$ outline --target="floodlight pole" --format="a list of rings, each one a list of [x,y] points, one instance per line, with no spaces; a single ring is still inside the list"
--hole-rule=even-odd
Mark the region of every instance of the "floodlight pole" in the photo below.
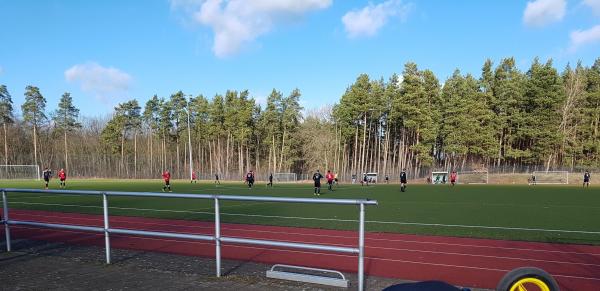
[[[193,167],[192,148],[191,138],[190,119],[190,115],[189,106],[190,102],[187,102],[187,107],[185,108],[187,115],[188,138],[189,158],[190,182],[191,181],[193,180]]]

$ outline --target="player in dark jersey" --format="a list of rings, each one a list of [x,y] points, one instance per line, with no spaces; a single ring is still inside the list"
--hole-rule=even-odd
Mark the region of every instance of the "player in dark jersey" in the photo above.
[[[387,184],[389,184],[389,177],[386,173],[385,178],[386,185]]]
[[[320,172],[318,169],[313,175],[314,187],[314,195],[316,196],[320,196],[321,180],[323,177]]]
[[[64,169],[62,169],[58,172],[58,176],[60,180],[60,188],[66,188],[66,173]]]
[[[215,175],[215,179],[214,184],[219,184],[220,186],[219,176],[216,172]]]
[[[401,192],[405,192],[406,190],[407,182],[407,178],[406,169],[403,169],[401,173],[400,174]]]
[[[50,169],[46,167],[43,172],[43,178],[45,182],[45,189],[48,189],[49,181],[52,176],[52,173]]]
[[[167,188],[169,192],[172,192],[170,182],[171,175],[168,170],[165,170],[162,175],[165,184],[164,185],[162,190],[164,193]]]
[[[529,185],[536,185],[536,177],[533,173],[529,179]]]
[[[251,189],[254,183],[254,175],[253,171],[249,171],[246,175],[246,183],[247,183],[249,188]]]
[[[273,187],[273,175],[271,172],[268,179],[269,180],[269,184],[268,182],[267,186]]]
[[[584,174],[583,181],[583,186],[585,187],[589,187],[591,176],[589,172],[589,171],[586,170]]]

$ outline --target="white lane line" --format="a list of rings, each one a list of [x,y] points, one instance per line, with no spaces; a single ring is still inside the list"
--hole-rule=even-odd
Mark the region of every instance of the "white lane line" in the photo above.
[[[447,267],[469,269],[491,271],[501,272],[505,273],[511,270],[471,266],[459,265],[452,264],[432,263],[416,261],[371,257],[365,256],[365,259],[368,259],[378,261],[388,261],[402,263]],[[296,250],[280,249],[261,247],[241,245],[228,245],[238,248],[242,248],[258,250],[264,250],[278,252],[296,253],[313,255],[315,254],[356,259],[356,256],[345,255],[341,254],[323,253],[309,252]],[[186,241],[170,239],[146,237],[138,237],[141,239],[154,240],[164,242],[179,243],[184,242],[211,246],[215,244],[205,242],[195,241]],[[587,280],[600,281],[600,278],[576,276],[561,274],[552,274],[552,276],[583,280]],[[67,230],[57,230],[60,231],[81,234],[82,232]],[[89,233],[91,235],[101,237],[102,234]],[[126,235],[116,235],[114,236],[127,237],[131,237]],[[20,227],[23,228],[36,229],[30,227],[22,226]]]
[[[365,238],[368,240],[394,241],[397,242],[423,243],[432,244],[447,245],[463,247],[489,248],[511,250],[519,250],[539,252],[565,253],[570,254],[578,254],[587,255],[600,256],[600,254],[592,253],[570,252],[549,250],[520,248],[505,247],[487,246],[475,245],[461,244],[451,243],[429,242],[402,240],[381,239],[373,238]],[[148,209],[116,207],[110,207],[113,208],[127,210],[142,210],[163,212],[177,212],[181,213],[204,214],[214,214],[211,212],[204,212],[184,210],[166,210]],[[327,237],[328,235],[313,234],[313,236],[318,236]],[[330,237],[351,238],[356,238],[354,237],[332,236]],[[86,206],[84,207],[103,208],[100,206]],[[188,227],[202,227],[200,226],[185,226]],[[142,224],[153,224],[151,223],[147,223],[139,222]],[[309,234],[302,234],[294,233],[300,235],[311,235]],[[178,226],[176,225],[170,224],[168,226]],[[162,224],[155,223],[155,225],[160,225]]]
[[[376,246],[366,246],[365,249],[380,250],[386,250],[392,252],[396,251],[424,253],[430,254],[447,255],[460,256],[484,258],[511,260],[515,260],[529,262],[538,262],[551,263],[564,264],[588,266],[600,267],[599,264],[566,261],[548,260],[531,258],[527,258],[504,256],[485,255],[457,252],[433,251],[408,248],[395,248]],[[188,234],[194,234],[213,235],[213,232],[185,232],[181,231],[175,233]],[[277,241],[282,241],[294,243],[308,243],[304,240],[298,240],[280,239]],[[334,243],[326,243],[330,245],[348,247],[353,247],[353,245]],[[294,233],[284,232],[268,232],[275,234],[283,234],[288,236]],[[136,229],[137,230],[143,230],[156,231],[156,229]],[[260,237],[252,236],[249,238],[260,239]],[[322,235],[319,237],[325,237],[332,238],[331,236]],[[236,235],[236,237],[246,237],[242,236]],[[315,244],[319,242],[311,242]],[[206,229],[211,229],[207,227]]]

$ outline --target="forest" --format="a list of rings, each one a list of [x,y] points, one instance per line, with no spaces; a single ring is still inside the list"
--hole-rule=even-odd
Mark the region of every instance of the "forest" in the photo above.
[[[42,90],[34,85],[27,86],[23,105],[13,104],[8,85],[0,85],[0,114],[2,145],[0,162],[7,165],[30,164],[54,169],[65,168],[71,177],[159,178],[163,169],[169,169],[175,178],[189,178],[191,144],[192,168],[206,180],[218,173],[225,179],[240,180],[246,171],[255,170],[261,180],[270,173],[288,173],[307,174],[318,169],[335,171],[344,181],[354,174],[374,172],[395,178],[403,168],[414,178],[423,177],[433,170],[487,170],[491,172],[529,172],[535,170],[563,170],[576,171],[600,169],[600,57],[590,67],[580,63],[557,70],[550,59],[545,62],[535,58],[525,73],[518,69],[514,58],[505,58],[496,63],[486,59],[478,77],[457,70],[442,83],[431,70],[421,69],[413,62],[406,63],[401,73],[378,79],[362,73],[346,89],[342,96],[322,96],[324,100],[340,99],[334,104],[308,110],[300,105],[301,91],[281,92],[273,88],[264,105],[258,104],[248,91],[229,90],[209,98],[202,95],[189,95],[178,91],[169,96],[152,96],[143,104],[134,99],[118,104],[113,113],[103,118],[81,116],[72,96],[64,92],[55,111],[48,112]]]

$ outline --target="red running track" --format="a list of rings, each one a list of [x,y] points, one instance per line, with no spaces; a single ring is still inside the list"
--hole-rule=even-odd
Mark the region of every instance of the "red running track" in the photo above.
[[[516,267],[531,266],[542,268],[554,276],[563,290],[600,290],[600,246],[574,245],[464,238],[383,233],[367,233],[365,240],[365,267],[367,274],[411,280],[442,280],[456,285],[492,289],[506,272]],[[334,269],[349,272],[357,272],[357,256],[342,254],[245,245],[223,244],[222,256],[227,259],[255,261],[265,263],[281,263]],[[356,231],[348,231],[234,224],[222,224],[222,235],[227,236],[295,242],[305,242],[356,247],[358,240]],[[117,248],[154,251],[204,257],[214,257],[214,243],[174,239],[152,238],[112,234],[111,246]],[[212,222],[207,222],[116,216],[110,216],[111,227],[144,230],[213,235]],[[103,246],[103,234],[90,233],[19,226],[11,226],[11,233],[14,239],[23,238]],[[10,219],[103,227],[102,216],[81,214],[23,210],[11,210]]]

